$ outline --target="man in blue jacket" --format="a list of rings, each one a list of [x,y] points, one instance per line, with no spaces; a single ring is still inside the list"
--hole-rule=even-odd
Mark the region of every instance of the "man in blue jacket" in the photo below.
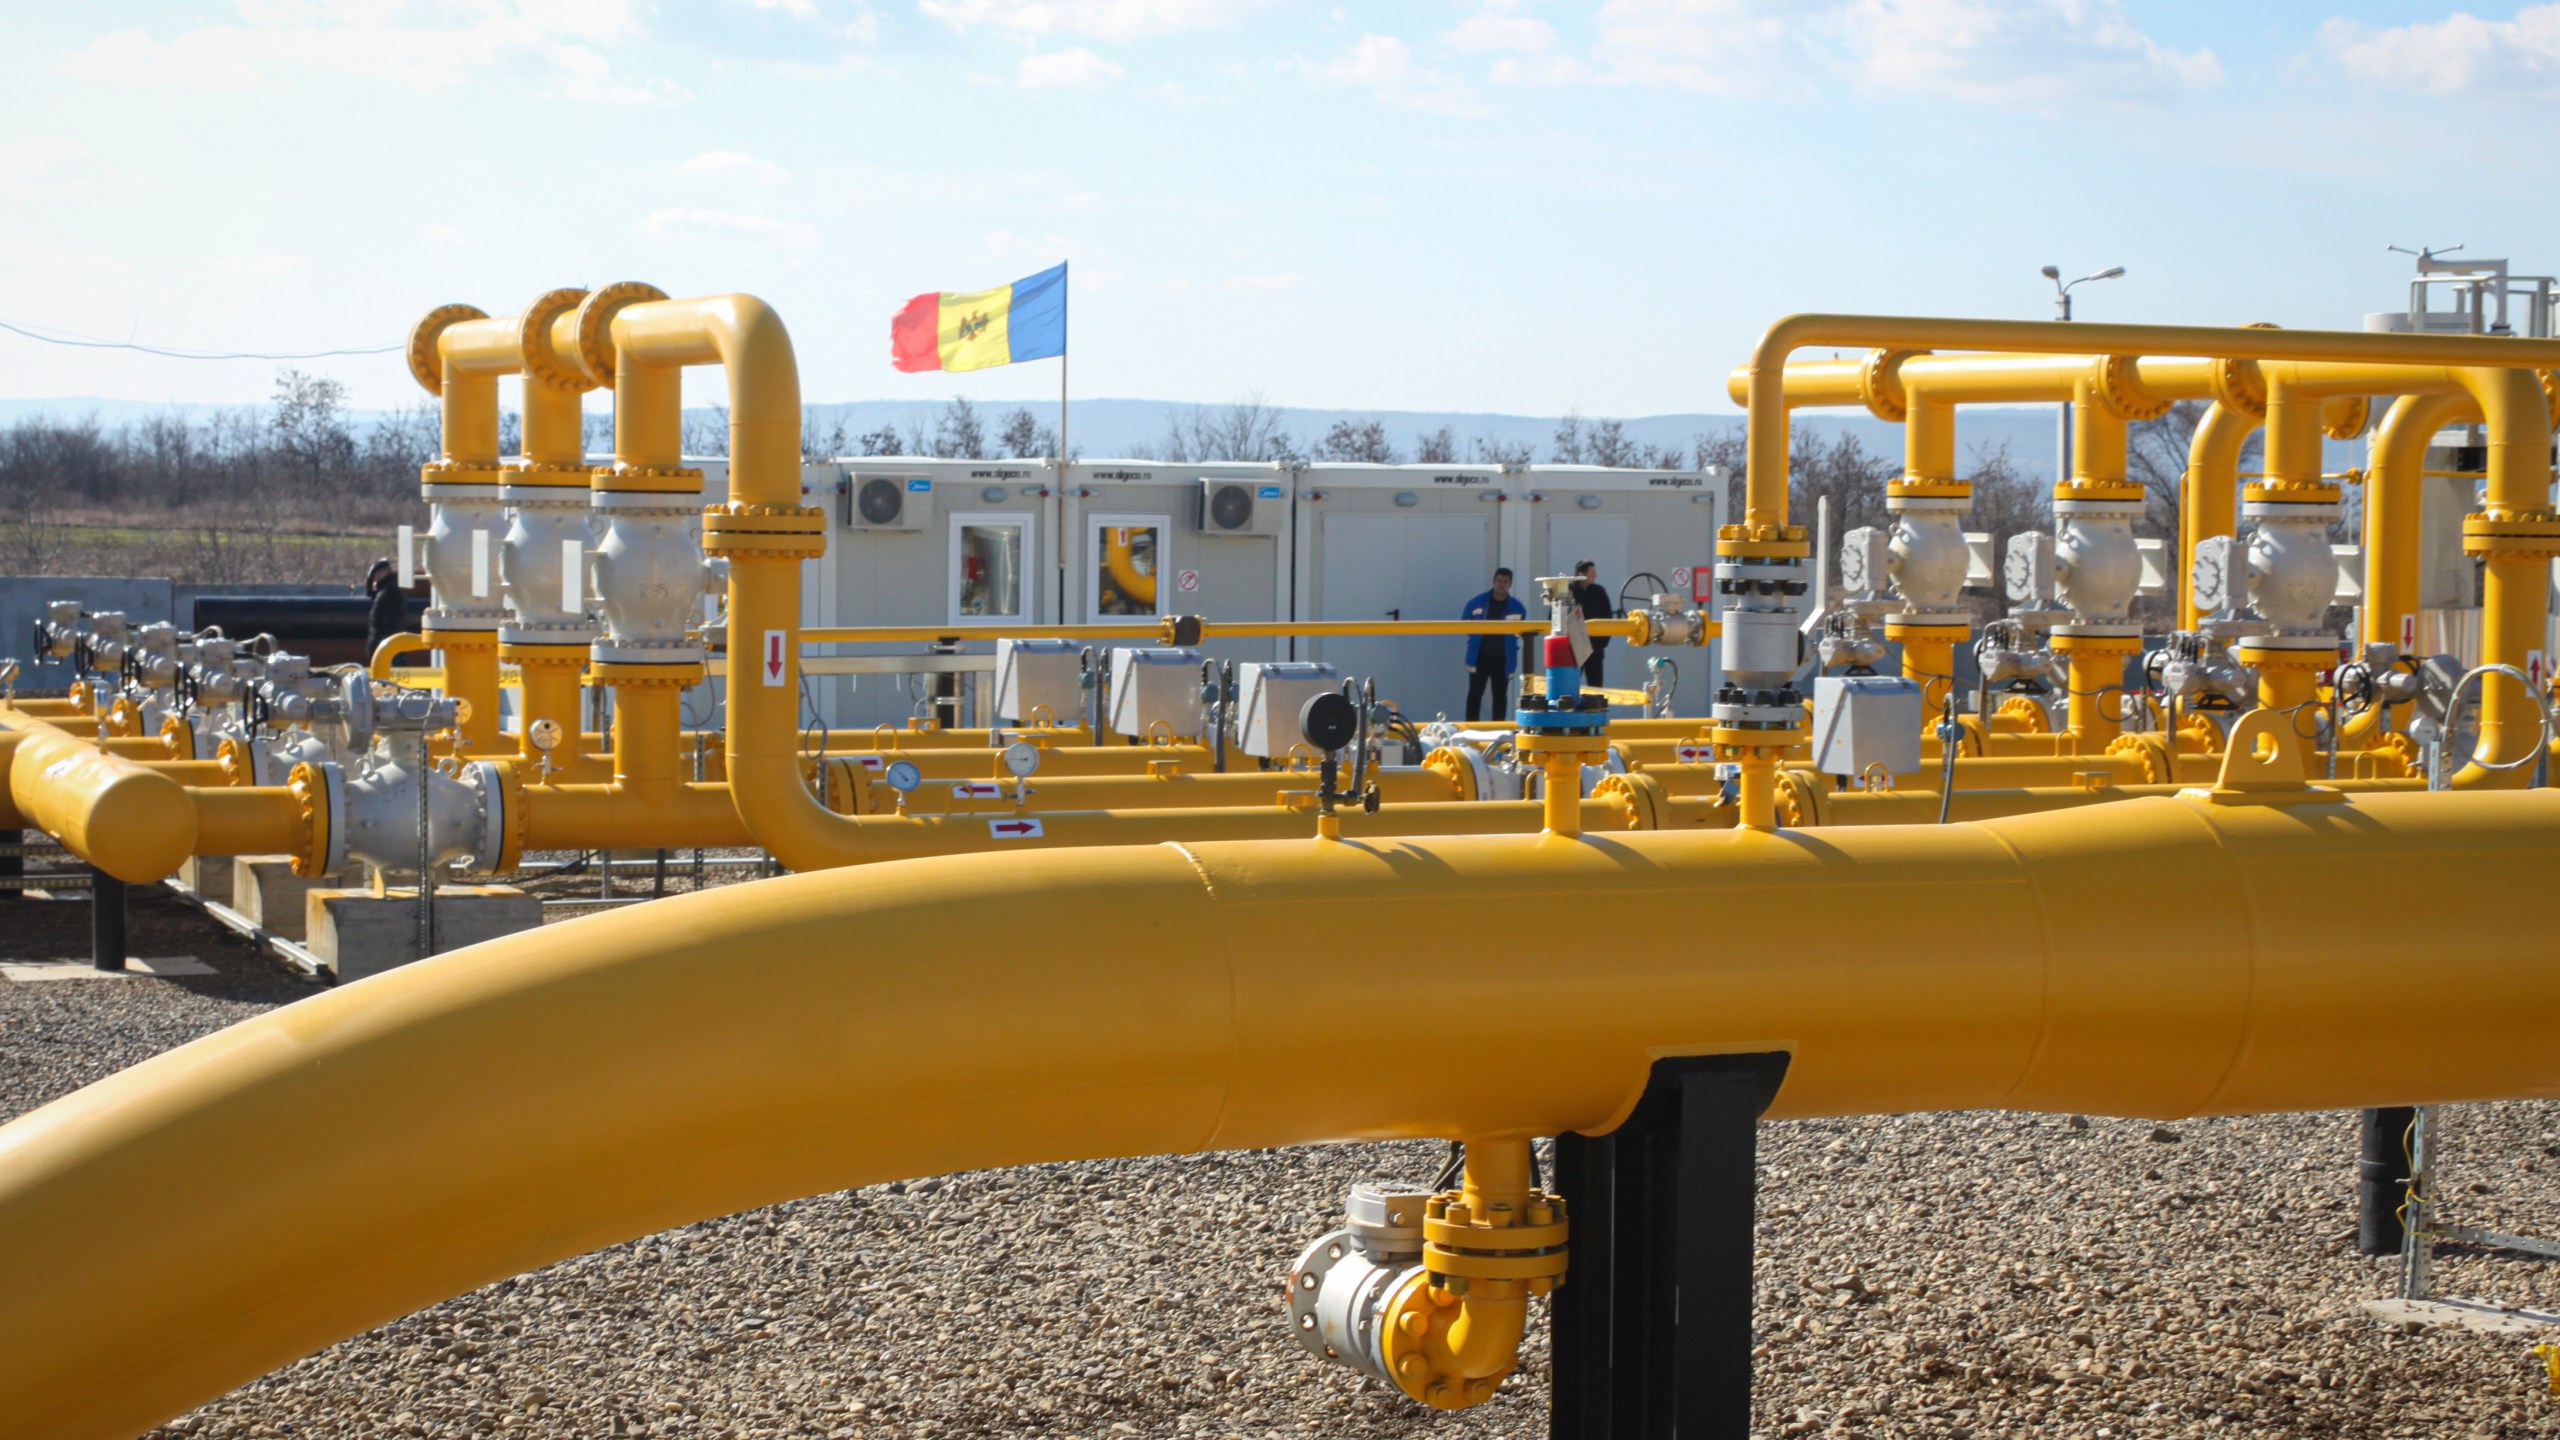
[[[1517,634],[1468,636],[1466,654],[1469,675],[1466,720],[1472,723],[1481,719],[1484,699],[1489,688],[1496,719],[1502,719],[1512,672],[1516,667],[1519,643]],[[1511,592],[1513,573],[1508,567],[1495,570],[1490,589],[1469,601],[1462,614],[1463,619],[1526,619],[1526,610]]]

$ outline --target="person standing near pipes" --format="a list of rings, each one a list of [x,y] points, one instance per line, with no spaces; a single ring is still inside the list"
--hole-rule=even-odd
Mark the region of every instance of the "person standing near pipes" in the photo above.
[[[1597,578],[1595,560],[1585,559],[1575,564],[1572,594],[1586,622],[1615,619],[1618,615],[1612,596]],[[1582,667],[1585,685],[1594,689],[1603,688],[1603,655],[1609,643],[1607,636],[1590,636],[1590,652]]]
[[[1478,635],[1467,638],[1466,658],[1470,676],[1465,717],[1470,724],[1481,719],[1484,697],[1490,689],[1496,719],[1505,718],[1510,678],[1516,667],[1519,642],[1517,634]],[[1514,573],[1505,566],[1494,571],[1490,588],[1468,602],[1461,617],[1468,620],[1526,619],[1525,607],[1510,592]]]
[[[388,557],[377,559],[368,570],[364,585],[369,601],[365,654],[370,657],[387,638],[404,631],[407,619],[407,592],[399,587],[395,563]]]

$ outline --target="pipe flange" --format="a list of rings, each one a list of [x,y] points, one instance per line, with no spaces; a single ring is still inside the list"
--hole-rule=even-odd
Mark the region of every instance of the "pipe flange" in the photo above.
[[[466,461],[440,457],[422,464],[420,471],[421,486],[429,500],[474,499],[498,500],[497,488],[505,482],[506,468],[494,462]],[[454,486],[489,487],[490,493],[484,496],[457,496],[452,493]]]
[[[2355,439],[2364,433],[2370,421],[2371,405],[2369,397],[2359,395],[2332,399],[2322,406],[2322,430],[2328,438],[2342,441]]]
[[[2173,401],[2156,397],[2139,386],[2134,371],[2134,361],[2128,356],[2111,354],[2100,357],[2094,376],[2099,400],[2107,411],[2117,419],[2127,421],[2146,421],[2166,415],[2173,407]]]
[[[705,509],[702,516],[702,550],[707,557],[755,556],[759,557],[812,558],[826,553],[827,512],[807,506],[730,503]]]
[[[2404,733],[2395,731],[2377,737],[2364,749],[2367,754],[2387,757],[2400,765],[2402,777],[2419,774],[2424,766],[2417,744]]]
[[[520,317],[519,345],[525,377],[550,389],[566,393],[581,393],[595,387],[576,360],[559,356],[551,342],[553,323],[576,308],[586,299],[588,291],[572,287],[547,291],[528,306]]]
[[[608,466],[596,467],[590,471],[590,482],[597,495],[595,502],[599,508],[615,508],[615,498],[636,497],[645,505],[650,497],[676,495],[691,498],[699,495],[704,477],[700,469],[682,466],[644,466],[618,463]]]
[[[1423,768],[1448,779],[1458,801],[1473,801],[1485,798],[1486,788],[1479,780],[1477,772],[1483,762],[1468,749],[1460,746],[1440,746],[1428,753],[1423,760]]]
[[[2159,736],[2146,733],[2125,733],[2109,742],[2103,753],[2109,757],[2131,760],[2140,766],[2143,778],[2139,783],[2156,785],[2174,783],[2175,778],[2173,764],[2166,742]]]
[[[196,733],[193,725],[185,716],[173,714],[164,718],[158,729],[158,736],[173,759],[190,760],[196,758]]]
[[[592,292],[578,306],[576,312],[577,364],[594,387],[611,386],[616,378],[615,354],[610,331],[614,316],[632,304],[668,300],[666,293],[642,282],[617,282]]]
[[[344,797],[340,770],[335,764],[297,763],[288,779],[286,788],[295,800],[303,838],[300,850],[293,857],[293,872],[300,878],[318,878],[334,874],[344,865]]]
[[[2233,358],[2213,360],[2209,373],[2209,381],[2215,401],[2231,411],[2262,421],[2266,414],[2268,395],[2262,371],[2255,361]]]
[[[2047,707],[2033,697],[2022,695],[2010,695],[2002,700],[1995,712],[1996,716],[2017,722],[2025,727],[2023,733],[2051,733],[2051,716]]]
[[[581,463],[552,462],[517,459],[502,466],[502,483],[508,492],[500,497],[503,503],[533,503],[574,504],[583,509],[595,468]]]
[[[441,398],[443,389],[440,337],[444,330],[457,323],[488,318],[485,312],[473,306],[456,303],[441,306],[429,312],[414,327],[406,348],[406,357],[413,377],[430,394]]]
[[[2462,525],[2463,550],[2467,557],[2485,559],[2541,557],[2560,553],[2560,513],[2545,508],[2494,516],[2487,513],[2466,514]]]
[[[238,787],[257,785],[255,752],[249,742],[239,736],[225,736],[217,744],[215,757],[228,785]]]
[[[1789,769],[1779,773],[1774,791],[1774,815],[1781,828],[1796,829],[1814,828],[1821,823],[1821,796],[1813,772]]]
[[[1619,801],[1624,813],[1624,829],[1632,831],[1663,829],[1670,806],[1668,792],[1658,779],[1639,773],[1628,772],[1605,775],[1593,786],[1590,799]]]
[[[1807,529],[1801,525],[1727,524],[1718,529],[1717,555],[1726,560],[1765,560],[1804,561],[1810,553]]]
[[[463,770],[466,782],[482,797],[483,811],[480,842],[471,857],[481,874],[510,875],[520,866],[523,847],[523,785],[521,764],[484,760],[472,762]]]
[[[1889,423],[1903,423],[1908,412],[1907,393],[1900,376],[1900,368],[1907,360],[1932,353],[1926,350],[1900,350],[1876,349],[1867,353],[1860,366],[1860,395],[1872,415]]]
[[[1522,1211],[1478,1214],[1463,1202],[1463,1191],[1451,1190],[1434,1196],[1426,1203],[1423,1222],[1423,1266],[1435,1284],[1447,1279],[1536,1281],[1551,1280],[1567,1273],[1570,1226],[1564,1199],[1533,1188]]]

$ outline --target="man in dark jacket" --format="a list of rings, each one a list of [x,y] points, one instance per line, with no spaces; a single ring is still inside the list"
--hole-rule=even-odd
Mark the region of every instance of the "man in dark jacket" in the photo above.
[[[390,636],[401,633],[407,628],[407,593],[397,583],[396,567],[390,558],[382,558],[373,563],[366,576],[365,587],[370,600],[367,627],[366,653],[368,658]]]
[[[1574,570],[1573,594],[1586,622],[1618,618],[1611,594],[1597,579],[1595,561],[1586,559],[1577,563]],[[1591,651],[1583,666],[1585,685],[1595,689],[1603,687],[1603,655],[1610,641],[1606,637],[1594,635],[1590,638]]]
[[[1470,676],[1465,719],[1471,723],[1482,718],[1483,699],[1490,690],[1496,720],[1505,718],[1501,712],[1507,701],[1510,678],[1516,666],[1519,642],[1517,634],[1478,635],[1467,638],[1466,659]],[[1524,606],[1511,594],[1512,571],[1506,567],[1495,570],[1489,590],[1468,601],[1461,618],[1470,620],[1527,618]]]

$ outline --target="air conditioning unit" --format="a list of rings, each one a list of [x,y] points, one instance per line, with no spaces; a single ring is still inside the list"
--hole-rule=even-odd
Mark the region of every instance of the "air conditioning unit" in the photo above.
[[[849,475],[844,484],[844,524],[854,530],[914,531],[926,528],[933,515],[933,481],[927,476],[856,474]]]
[[[1207,477],[1201,480],[1201,510],[1198,527],[1205,535],[1246,535],[1275,536],[1280,533],[1288,506],[1285,486],[1277,481]]]

